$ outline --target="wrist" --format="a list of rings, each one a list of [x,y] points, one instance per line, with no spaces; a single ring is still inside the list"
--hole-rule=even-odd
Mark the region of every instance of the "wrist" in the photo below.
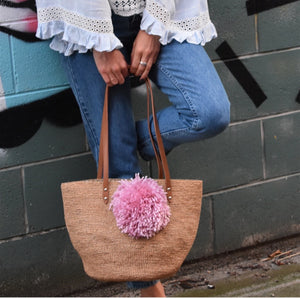
[[[155,39],[159,40],[160,38],[160,36],[158,35],[151,34],[144,30],[139,30],[142,32],[146,34],[152,38]]]

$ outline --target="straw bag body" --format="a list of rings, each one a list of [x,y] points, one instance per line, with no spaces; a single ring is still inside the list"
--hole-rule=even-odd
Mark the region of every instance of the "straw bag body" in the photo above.
[[[155,180],[162,186],[167,195],[171,212],[170,221],[166,227],[149,239],[143,238],[135,239],[123,234],[117,226],[115,217],[108,203],[119,184],[120,179],[108,179],[108,89],[107,87],[103,111],[98,173],[97,179],[65,183],[61,184],[66,225],[72,244],[79,254],[82,260],[85,272],[94,279],[105,281],[146,281],[169,277],[177,272],[188,254],[192,246],[197,233],[200,216],[202,197],[202,180],[178,180],[170,179],[168,167],[155,113],[152,92],[149,81],[145,81],[148,88],[148,123],[150,99],[152,103],[152,109],[157,139],[158,151],[150,132],[150,136],[154,146],[160,179]]]

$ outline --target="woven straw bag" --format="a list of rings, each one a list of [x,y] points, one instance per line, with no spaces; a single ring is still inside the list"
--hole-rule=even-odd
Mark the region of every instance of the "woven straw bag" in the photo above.
[[[85,272],[92,278],[103,281],[146,281],[170,277],[177,272],[191,249],[197,232],[200,216],[202,197],[202,180],[170,180],[169,170],[154,108],[153,97],[150,82],[146,80],[147,89],[148,125],[151,105],[157,139],[158,151],[155,147],[153,137],[150,130],[150,135],[156,156],[160,178],[166,178],[156,180],[166,191],[171,211],[170,223],[161,231],[151,238],[134,239],[122,233],[117,226],[115,217],[107,204],[119,184],[119,179],[108,179],[108,87],[106,91],[103,112],[98,171],[97,179],[65,183],[61,184],[66,225],[72,244],[79,254],[82,260]]]

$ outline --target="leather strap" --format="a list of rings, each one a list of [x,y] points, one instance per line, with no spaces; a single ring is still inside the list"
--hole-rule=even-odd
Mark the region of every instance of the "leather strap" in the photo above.
[[[98,164],[97,179],[102,179],[103,177],[103,196],[102,196],[106,204],[107,202],[108,204],[109,192],[109,185],[108,181],[109,175],[109,143],[108,110],[108,106],[109,88],[110,87],[106,86],[104,102],[102,118],[101,131],[100,140],[99,153]]]
[[[157,163],[158,167],[158,175],[160,179],[165,178],[165,184],[167,196],[169,202],[172,198],[172,194],[170,174],[162,139],[159,128],[158,121],[156,116],[153,95],[151,84],[149,79],[147,77],[146,81],[147,93],[147,113],[148,129],[150,137],[151,142],[154,150]],[[103,198],[105,203],[108,203],[109,193],[109,185],[108,181],[109,177],[109,132],[108,111],[109,87],[106,87],[103,110],[101,131],[99,151],[98,168],[97,175],[97,179],[103,179]],[[153,121],[156,136],[157,144],[157,148],[156,146],[154,138],[151,131],[150,116],[150,104],[152,109]]]
[[[165,185],[166,189],[165,190],[167,193],[167,197],[169,201],[172,199],[172,195],[171,182],[169,169],[163,142],[160,131],[156,113],[155,111],[155,107],[154,102],[153,93],[150,80],[147,77],[146,84],[147,88],[147,92],[150,96],[147,96],[147,101],[149,101],[149,97],[151,102],[152,110],[153,122],[157,141],[159,157],[161,158],[155,158],[157,159],[158,169],[160,166],[160,164],[158,160],[160,159],[162,166],[165,179]],[[152,135],[149,117],[148,119],[148,129],[150,137],[150,140]],[[155,152],[156,151],[156,147],[154,143],[152,141],[152,145]],[[147,114],[149,114],[149,103],[146,105],[148,106],[147,110],[148,110]],[[160,179],[163,177],[159,177]],[[153,136],[152,139],[153,140]]]
[[[151,94],[149,90],[149,86],[146,82],[147,92],[147,118],[148,130],[152,146],[154,151],[158,169],[158,177],[159,179],[163,179],[163,168],[161,158],[156,145],[154,138],[152,134],[150,118],[151,102]],[[156,113],[154,112],[155,113],[151,112],[156,116]],[[153,122],[154,124],[154,128],[155,126],[155,122]],[[151,89],[151,84],[150,87]]]

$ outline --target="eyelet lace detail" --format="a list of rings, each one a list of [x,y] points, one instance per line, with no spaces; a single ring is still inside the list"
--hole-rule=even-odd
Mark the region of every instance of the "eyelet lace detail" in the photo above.
[[[119,15],[124,16],[129,16],[135,14],[141,14],[146,6],[146,0],[110,0],[110,5],[114,12]]]
[[[154,1],[147,0],[147,3],[146,8],[148,12],[165,25],[169,22],[170,18],[170,14],[165,8]]]
[[[173,21],[173,26],[180,30],[187,31],[195,31],[200,29],[198,28],[203,28],[206,24],[210,22],[210,20],[209,16],[205,13],[204,13],[199,16],[189,19],[182,20],[178,21]]]
[[[82,15],[64,9],[59,7],[48,7],[39,9],[38,13],[39,23],[45,23],[53,21],[62,21],[69,24],[88,31],[98,33],[113,33],[113,28],[111,20],[102,20],[91,18],[86,17]]]
[[[146,8],[150,14],[151,14],[157,19],[165,25],[169,29],[183,31],[195,31],[206,26],[210,21],[209,17],[208,12],[200,14],[199,16],[191,18],[178,21],[170,20],[170,14],[164,7],[160,5],[156,2],[152,0],[148,0]]]

